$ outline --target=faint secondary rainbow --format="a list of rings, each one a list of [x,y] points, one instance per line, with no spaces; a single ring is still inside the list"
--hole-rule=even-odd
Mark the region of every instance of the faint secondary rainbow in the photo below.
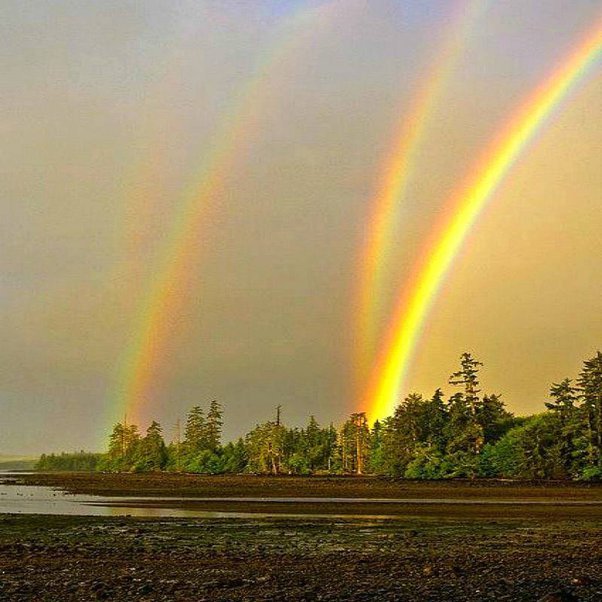
[[[198,248],[208,207],[220,196],[237,161],[245,152],[256,129],[258,117],[270,91],[266,83],[272,79],[277,68],[286,58],[299,53],[305,42],[314,42],[316,35],[316,27],[331,21],[339,2],[331,1],[313,8],[303,7],[286,20],[275,41],[262,56],[253,75],[238,95],[213,146],[213,150],[187,188],[183,191],[173,223],[165,239],[165,243],[151,281],[146,288],[129,343],[118,363],[117,381],[110,405],[111,421],[121,418],[124,412],[130,419],[139,420],[141,407],[152,397],[152,390],[165,364],[164,352],[166,343],[175,332],[184,326],[179,311],[185,302],[189,275],[198,256]]]
[[[471,0],[457,5],[457,13],[445,33],[444,39],[435,61],[429,70],[429,74],[419,87],[411,102],[409,111],[403,113],[393,137],[393,143],[382,166],[376,192],[370,203],[370,211],[365,242],[362,246],[360,259],[358,291],[358,341],[357,376],[360,381],[364,380],[374,359],[378,330],[377,325],[382,314],[383,281],[400,206],[405,199],[407,187],[415,171],[416,155],[424,139],[432,116],[466,46],[467,41],[477,19],[484,12],[487,3],[480,0]]]
[[[399,401],[398,397],[403,386],[426,318],[449,270],[460,250],[471,228],[505,176],[558,106],[594,67],[602,46],[602,23],[597,23],[575,50],[530,97],[511,118],[484,156],[469,173],[476,174],[452,197],[442,225],[435,229],[435,233],[415,271],[408,281],[407,294],[399,300],[391,325],[390,332],[362,405],[367,408],[371,419],[381,418],[391,414]]]

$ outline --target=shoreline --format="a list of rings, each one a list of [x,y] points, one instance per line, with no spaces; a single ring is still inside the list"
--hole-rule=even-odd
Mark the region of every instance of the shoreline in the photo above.
[[[598,600],[602,590],[602,551],[596,543],[602,539],[600,520],[527,520],[504,517],[494,521],[446,517],[387,520],[368,518],[287,518],[283,517],[190,519],[178,518],[96,517],[29,515],[0,515],[0,597],[18,602],[27,600],[76,602],[102,600],[249,602],[254,600],[307,602],[312,600],[387,601],[439,600],[444,601],[477,600],[537,601],[550,593],[564,591],[584,602]]]
[[[219,516],[180,517],[135,515],[97,516],[30,514],[0,514],[0,598],[13,601],[90,602],[101,600],[247,602],[258,600],[302,602],[347,600],[351,602],[497,600],[535,602],[555,592],[571,593],[577,601],[592,602],[602,598],[602,487],[597,484],[450,482],[404,482],[368,477],[284,477],[169,475],[113,475],[74,473],[11,475],[11,480],[87,494],[113,495],[111,502],[123,509],[130,502],[136,506],[190,508],[216,512]],[[147,499],[129,500],[131,493]],[[232,499],[233,492],[248,499]],[[346,501],[328,499],[345,495]]]
[[[460,520],[497,520],[502,517],[541,520],[581,519],[602,521],[602,485],[588,483],[573,487],[565,484],[499,483],[464,481],[449,482],[397,481],[372,477],[298,477],[222,476],[208,476],[158,473],[149,474],[40,473],[10,477],[15,484],[47,487],[73,494],[99,498],[85,500],[86,505],[124,510],[164,510],[166,515],[171,510],[188,512],[272,515],[341,516],[378,516],[402,519],[410,517],[450,517]]]

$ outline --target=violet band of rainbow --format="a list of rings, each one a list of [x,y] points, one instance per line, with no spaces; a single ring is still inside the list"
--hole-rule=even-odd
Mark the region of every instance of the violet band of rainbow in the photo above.
[[[602,23],[598,22],[585,36],[574,51],[554,70],[509,119],[487,151],[469,173],[476,174],[451,197],[443,214],[443,222],[434,229],[434,234],[411,275],[405,288],[409,292],[398,299],[383,348],[376,363],[368,388],[358,405],[366,409],[371,419],[382,418],[392,413],[398,402],[427,317],[447,275],[473,226],[505,177],[555,111],[578,85],[592,72],[599,58],[602,45]]]

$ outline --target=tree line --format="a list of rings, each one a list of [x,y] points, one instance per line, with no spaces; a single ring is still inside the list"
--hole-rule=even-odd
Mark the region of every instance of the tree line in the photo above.
[[[102,454],[79,453],[43,455],[37,465],[38,470],[78,470],[124,472],[169,471],[208,474],[237,473],[291,474],[376,474],[418,479],[494,477],[534,479],[572,479],[593,480],[602,478],[602,352],[585,361],[577,379],[567,378],[551,386],[544,412],[520,418],[507,410],[499,394],[482,392],[479,376],[482,364],[469,353],[462,354],[458,371],[450,376],[448,384],[456,389],[448,398],[439,387],[429,398],[413,392],[401,401],[392,415],[370,426],[364,412],[352,413],[341,426],[321,426],[312,415],[304,427],[288,427],[282,423],[279,405],[272,420],[259,424],[237,441],[222,444],[223,410],[219,402],[213,400],[206,409],[197,405],[189,411],[182,433],[178,425],[175,439],[166,444],[161,425],[154,420],[142,435],[137,426],[126,421],[115,425],[109,439],[107,452]]]

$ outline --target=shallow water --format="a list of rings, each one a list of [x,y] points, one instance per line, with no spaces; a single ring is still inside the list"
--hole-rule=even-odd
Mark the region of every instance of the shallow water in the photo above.
[[[209,511],[201,509],[186,509],[169,507],[182,502],[208,502],[213,504],[221,502],[231,505],[238,503],[313,504],[318,506],[322,503],[339,504],[342,508],[349,504],[403,504],[409,507],[419,505],[492,505],[505,506],[509,505],[562,506],[601,506],[602,502],[596,501],[516,500],[421,498],[393,499],[317,497],[190,497],[176,496],[168,497],[142,496],[132,497],[74,494],[44,486],[32,486],[19,484],[19,473],[5,473],[0,476],[0,513],[109,516],[165,517],[246,518],[278,517],[333,518],[332,514],[316,513],[290,514],[279,512],[266,512],[256,513],[229,511]],[[376,515],[372,518],[399,518],[399,515]],[[352,513],[341,512],[335,516],[354,517]],[[368,518],[362,513],[361,518]]]
[[[105,497],[79,494],[71,494],[48,487],[16,485],[7,485],[0,482],[0,513],[19,514],[87,515],[94,516],[121,516],[174,517],[204,516],[211,518],[230,515],[229,513],[201,512],[167,508],[129,507],[119,507],[119,503],[135,501],[130,498]]]
[[[44,486],[31,486],[18,484],[18,474],[6,474],[0,475],[0,514],[39,514],[93,516],[120,516],[174,518],[237,518],[252,519],[276,517],[287,518],[334,518],[331,514],[256,513],[224,511],[224,512],[166,507],[156,507],[156,504],[172,502],[199,500],[199,498],[172,497],[168,498],[146,497],[117,497],[74,494]],[[379,515],[370,516],[362,515],[356,518],[397,518]],[[351,519],[354,515],[340,515]],[[146,506],[150,502],[154,506]]]

